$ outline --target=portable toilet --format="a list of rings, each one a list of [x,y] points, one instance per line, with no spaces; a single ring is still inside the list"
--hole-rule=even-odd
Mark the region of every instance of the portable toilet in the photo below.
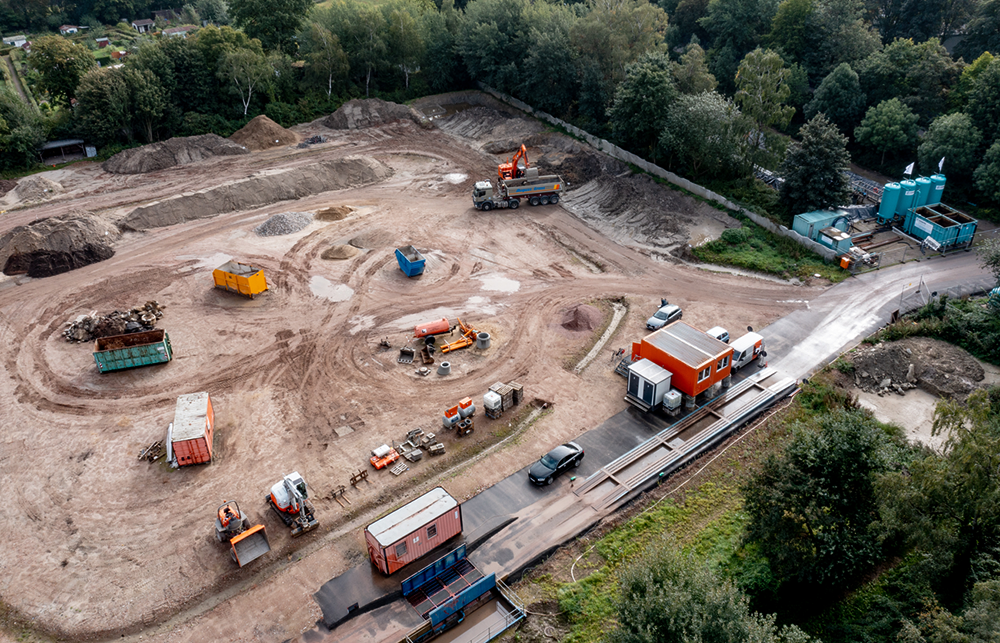
[[[883,191],[878,213],[878,217],[880,221],[886,221],[890,220],[894,217],[901,193],[901,187],[899,183],[893,182],[885,184]]]
[[[268,289],[266,279],[262,270],[251,265],[233,261],[229,261],[213,271],[213,276],[215,287],[252,298]]]
[[[913,203],[916,197],[916,183],[911,180],[905,180],[900,182],[901,194],[896,210],[895,214],[905,218],[906,213],[913,207]]]
[[[670,390],[670,384],[672,373],[648,359],[640,359],[629,367],[626,400],[635,405],[646,410],[654,408],[662,403],[664,395]]]
[[[178,397],[170,440],[174,456],[179,467],[210,462],[212,458],[212,447],[214,428],[214,412],[208,392],[199,392]]]
[[[946,182],[946,177],[942,174],[935,174],[930,177],[932,184],[932,192],[927,203],[929,206],[943,202],[943,193]]]
[[[930,179],[926,177],[920,177],[915,180],[917,191],[912,208],[922,207],[927,204],[932,192],[932,183]]]

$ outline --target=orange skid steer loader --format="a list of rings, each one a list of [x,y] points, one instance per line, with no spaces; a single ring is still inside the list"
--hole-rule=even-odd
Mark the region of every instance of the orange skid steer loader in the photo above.
[[[263,524],[251,526],[249,518],[242,514],[236,501],[232,500],[224,503],[218,508],[215,524],[216,528],[216,537],[219,542],[228,541],[230,545],[232,558],[241,567],[255,560],[270,551],[268,538]]]

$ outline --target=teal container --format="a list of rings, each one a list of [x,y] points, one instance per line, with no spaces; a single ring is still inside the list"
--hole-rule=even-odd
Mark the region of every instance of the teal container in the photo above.
[[[901,193],[901,187],[899,183],[893,182],[885,184],[879,209],[878,218],[883,221],[891,219],[894,217]]]
[[[946,177],[942,174],[935,174],[930,177],[932,184],[932,191],[927,204],[937,204],[943,202],[943,193],[946,182]]]
[[[915,208],[923,206],[929,203],[929,199],[932,192],[932,181],[928,178],[924,177],[920,177],[915,180],[917,188],[917,192],[915,196],[914,202],[911,208]]]
[[[900,182],[901,194],[896,209],[895,214],[901,217],[905,217],[907,212],[913,207],[913,203],[916,197],[916,183],[911,180],[905,180]]]
[[[172,359],[172,348],[169,337],[166,332],[160,329],[155,329],[151,331],[100,338],[96,340],[93,356],[100,373],[104,373],[155,364],[166,363]]]

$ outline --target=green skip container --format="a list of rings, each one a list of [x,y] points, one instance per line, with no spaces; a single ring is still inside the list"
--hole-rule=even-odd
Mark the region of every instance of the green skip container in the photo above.
[[[104,373],[155,364],[166,363],[172,359],[172,349],[168,333],[161,329],[155,329],[150,331],[100,338],[95,341],[95,349],[93,356],[100,373]]]

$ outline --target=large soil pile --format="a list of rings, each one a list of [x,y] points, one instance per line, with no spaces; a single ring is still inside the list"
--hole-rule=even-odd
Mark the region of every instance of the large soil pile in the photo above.
[[[229,139],[253,151],[260,151],[279,146],[296,144],[298,140],[297,134],[282,127],[264,115],[259,115],[253,119],[246,125],[231,136]]]
[[[137,148],[127,149],[113,156],[101,165],[104,170],[111,173],[126,174],[140,174],[204,160],[217,156],[224,156],[248,154],[249,150],[236,143],[215,134],[206,134],[197,136],[172,138],[164,142],[155,143]]]
[[[281,201],[298,199],[308,195],[360,186],[384,180],[393,174],[391,168],[374,159],[365,157],[347,157],[306,166],[261,174],[197,192],[177,196],[137,208],[127,215],[120,225],[126,230],[141,230],[172,225],[186,221],[211,217],[226,212],[246,210]]]
[[[49,199],[56,194],[62,191],[62,186],[58,183],[46,178],[41,175],[32,175],[20,179],[6,197],[4,201],[10,204],[19,202],[24,203]]]
[[[937,396],[963,399],[977,387],[976,383],[984,381],[985,373],[981,365],[963,349],[936,339],[917,337],[889,343],[881,343],[873,347],[858,349],[852,356],[855,372],[855,385],[865,391],[881,395],[892,392],[900,394],[911,388],[919,387]]]
[[[17,181],[13,180],[5,179],[0,179],[0,197],[4,196],[10,191],[17,185]]]
[[[419,115],[406,106],[378,99],[354,99],[343,104],[339,109],[322,121],[322,124],[331,129],[361,129],[378,126],[400,120],[411,120],[419,125],[422,120]]]
[[[593,306],[586,304],[579,304],[563,311],[560,325],[564,330],[572,332],[589,332],[594,330],[601,322],[603,315],[599,309]]]
[[[33,277],[44,277],[61,273],[107,259],[114,255],[113,243],[121,236],[118,229],[104,220],[86,212],[77,212],[50,218],[37,220],[25,226],[15,227],[0,238],[0,262],[6,275],[23,274]]]

